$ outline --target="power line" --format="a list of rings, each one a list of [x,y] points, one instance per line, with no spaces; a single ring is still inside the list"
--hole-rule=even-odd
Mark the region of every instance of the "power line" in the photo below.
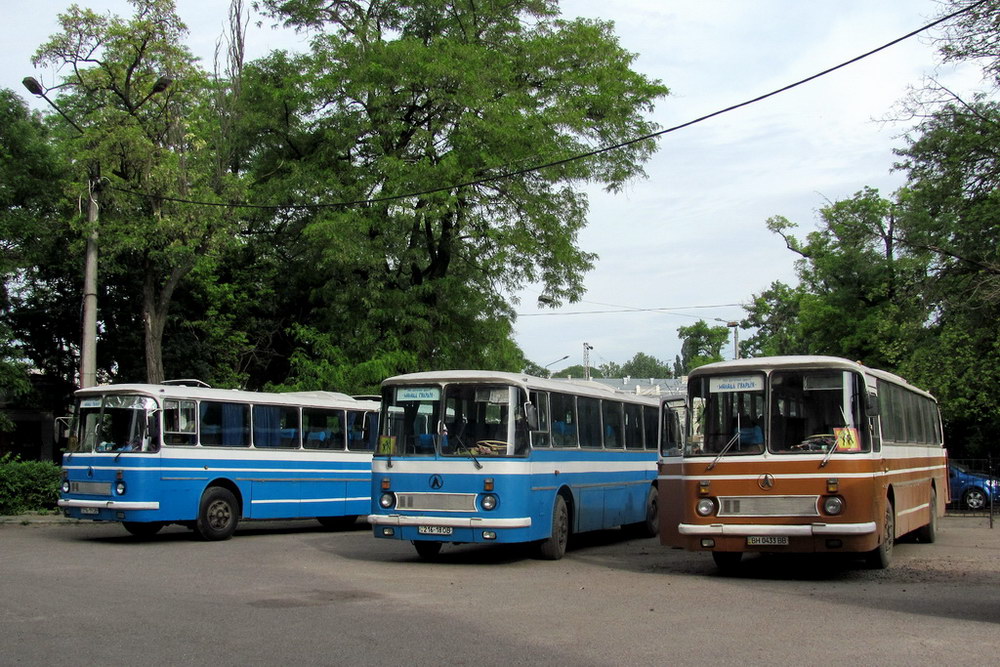
[[[675,126],[626,141],[539,165],[472,180],[426,190],[351,201],[307,204],[264,205],[260,204],[212,202],[192,200],[166,196],[160,196],[112,186],[105,187],[124,193],[178,203],[230,208],[244,208],[270,210],[304,210],[345,207],[381,203],[422,196],[480,185],[558,166],[622,148],[680,130],[715,117],[762,101],[800,86],[869,57],[962,14],[972,11],[990,0],[980,0],[973,4],[949,14],[867,52],[805,78],[751,99],[735,104]]]
[[[629,312],[655,312],[699,319],[698,316],[691,315],[674,311],[698,309],[711,309],[727,307],[739,307],[743,304],[735,303],[729,304],[699,305],[680,307],[632,308],[634,307],[621,306],[614,309],[600,310],[538,313],[517,313],[517,317],[539,317],[596,314],[607,314]]]

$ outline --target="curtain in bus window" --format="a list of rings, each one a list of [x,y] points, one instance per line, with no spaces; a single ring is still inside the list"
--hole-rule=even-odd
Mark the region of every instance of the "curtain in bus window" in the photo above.
[[[247,438],[248,433],[247,424],[247,406],[239,404],[225,403],[222,406],[222,446],[243,447],[248,445]]]
[[[253,407],[253,438],[254,446],[266,448],[279,447],[281,442],[280,425],[280,406],[266,406],[258,405]]]

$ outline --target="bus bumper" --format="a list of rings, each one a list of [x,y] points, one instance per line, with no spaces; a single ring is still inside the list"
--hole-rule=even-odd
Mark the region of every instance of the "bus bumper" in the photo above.
[[[431,541],[461,543],[520,543],[535,539],[530,532],[532,522],[530,517],[500,518],[429,516],[425,515],[371,514],[367,519],[373,526],[374,537],[415,541]]]
[[[698,537],[755,536],[780,536],[797,537],[866,535],[875,533],[877,529],[876,522],[864,522],[862,523],[818,523],[793,525],[757,524],[679,524],[678,529],[681,535]]]
[[[110,500],[104,501],[86,500],[60,499],[57,503],[59,507],[71,509],[99,509],[118,510],[122,511],[129,510],[159,510],[160,504],[156,501],[151,502],[119,501]]]
[[[436,526],[458,528],[481,529],[496,529],[527,528],[531,526],[531,517],[485,519],[478,517],[413,516],[372,514],[368,516],[368,522],[373,525],[378,525],[402,527],[413,526]]]

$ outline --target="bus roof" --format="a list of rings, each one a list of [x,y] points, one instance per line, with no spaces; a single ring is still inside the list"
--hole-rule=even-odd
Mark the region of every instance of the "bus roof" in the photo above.
[[[711,363],[694,369],[688,375],[689,379],[708,374],[736,372],[756,370],[767,371],[782,369],[837,368],[869,375],[879,379],[900,385],[933,399],[931,394],[911,384],[901,377],[890,372],[868,367],[860,363],[839,357],[819,355],[788,355],[784,356],[756,357]]]
[[[447,370],[443,371],[419,372],[391,377],[383,381],[382,385],[441,383],[475,382],[509,384],[515,385],[527,390],[543,390],[603,398],[611,396],[621,399],[632,399],[636,402],[653,405],[658,404],[659,398],[655,396],[637,394],[619,391],[607,385],[582,379],[546,379],[519,373],[500,371],[470,370]]]
[[[75,392],[76,397],[91,397],[112,394],[139,394],[157,398],[194,399],[224,401],[235,401],[259,404],[267,404],[298,405],[329,408],[346,408],[366,410],[379,410],[379,401],[358,400],[346,394],[326,391],[272,392],[256,392],[240,390],[211,388],[195,386],[144,384],[135,384],[120,384],[102,385],[80,389]]]

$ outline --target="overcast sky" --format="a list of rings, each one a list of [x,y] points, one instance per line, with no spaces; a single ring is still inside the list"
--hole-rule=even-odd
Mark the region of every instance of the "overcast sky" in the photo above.
[[[799,224],[803,234],[815,227],[818,208],[872,186],[888,196],[903,183],[903,176],[890,170],[906,124],[883,121],[909,90],[933,75],[962,93],[978,85],[978,69],[940,68],[934,46],[927,37],[914,37],[885,51],[781,95],[659,138],[659,150],[647,166],[648,179],[634,181],[616,196],[592,189],[589,225],[579,238],[583,248],[600,256],[595,269],[586,276],[584,301],[555,310],[537,308],[538,286],[518,294],[517,340],[529,359],[554,370],[583,362],[583,343],[591,344],[590,364],[627,361],[640,351],[670,363],[681,349],[676,329],[703,319],[716,325],[743,317],[742,305],[778,280],[794,284],[794,255],[765,226],[766,218],[780,214]],[[652,118],[665,129],[782,87],[869,51],[930,22],[941,11],[937,0],[619,0],[567,0],[561,3],[564,15],[612,20],[624,48],[638,55],[633,68],[668,85],[672,94],[658,104]],[[54,72],[34,69],[29,60],[37,47],[59,28],[55,17],[71,4],[64,0],[0,0],[0,84],[30,98],[19,82],[30,74],[49,86],[57,80]],[[229,0],[176,0],[178,12],[191,31],[187,44],[209,70],[216,41],[223,32]],[[302,48],[298,36],[265,28],[251,30],[247,49],[250,59],[276,48]],[[97,11],[131,15],[126,0],[91,0],[77,3]]]

